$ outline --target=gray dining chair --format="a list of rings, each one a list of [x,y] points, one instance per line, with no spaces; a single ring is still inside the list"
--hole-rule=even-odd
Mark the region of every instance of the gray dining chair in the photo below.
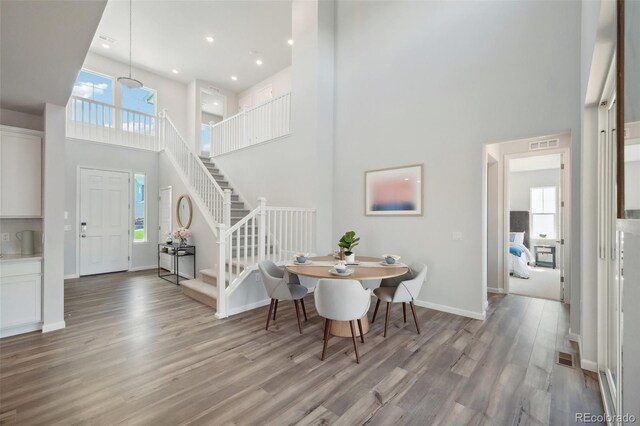
[[[403,309],[403,318],[405,323],[407,322],[406,311],[406,303],[410,304],[418,335],[420,330],[416,313],[414,301],[417,297],[424,282],[425,282],[427,273],[427,266],[418,262],[410,264],[408,272],[400,277],[382,280],[381,285],[373,291],[378,299],[373,313],[372,324],[375,320],[381,300],[387,302],[384,329],[384,337],[386,337],[390,315],[391,303],[402,303]]]
[[[259,269],[261,273],[263,283],[266,291],[271,300],[265,331],[268,329],[273,312],[273,319],[275,322],[278,303],[279,300],[290,300],[294,301],[299,331],[302,335],[302,330],[298,300],[303,310],[305,321],[307,321],[306,309],[304,303],[304,297],[308,292],[307,288],[301,285],[297,275],[286,273],[284,267],[280,267],[271,261],[267,260],[259,263]]]
[[[358,326],[362,343],[364,343],[364,337],[361,318],[367,314],[371,301],[371,290],[363,288],[360,282],[356,280],[330,279],[321,279],[316,286],[314,294],[315,306],[318,313],[321,317],[325,318],[323,347],[321,360],[324,360],[328,342],[330,335],[330,330],[332,321],[348,321],[350,326],[356,360],[359,364],[359,357],[354,324],[357,321]]]

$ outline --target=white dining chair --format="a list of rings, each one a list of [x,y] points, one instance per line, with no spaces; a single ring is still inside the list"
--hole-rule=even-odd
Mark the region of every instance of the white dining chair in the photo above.
[[[259,269],[261,273],[263,283],[266,291],[271,300],[266,326],[264,330],[268,330],[273,311],[273,319],[275,322],[278,300],[290,300],[294,301],[299,331],[301,335],[302,333],[298,301],[300,301],[304,315],[305,321],[307,321],[306,309],[304,303],[304,297],[308,292],[307,288],[301,285],[297,275],[289,274],[285,272],[284,268],[280,267],[273,262],[268,260],[259,263]]]
[[[386,308],[384,331],[384,337],[386,337],[390,315],[391,303],[402,303],[403,307],[403,317],[405,323],[407,322],[406,315],[406,303],[410,304],[418,335],[420,330],[417,318],[414,301],[417,297],[423,284],[426,279],[427,271],[427,266],[418,262],[410,264],[408,273],[398,278],[382,280],[381,285],[373,291],[378,299],[373,313],[372,324],[375,320],[381,300],[387,303]]]
[[[321,360],[324,360],[328,342],[330,335],[330,330],[332,321],[348,321],[350,326],[354,349],[357,363],[359,363],[359,355],[357,346],[354,322],[357,322],[361,338],[361,342],[364,343],[364,335],[362,327],[361,318],[367,314],[371,301],[371,290],[363,288],[360,282],[356,280],[330,279],[319,280],[314,293],[315,306],[318,313],[321,317],[325,318],[323,347]]]

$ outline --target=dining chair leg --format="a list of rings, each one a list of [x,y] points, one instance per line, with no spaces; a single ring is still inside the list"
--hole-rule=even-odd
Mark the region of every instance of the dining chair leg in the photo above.
[[[362,324],[361,319],[358,319],[357,321],[359,332],[360,332],[361,342],[364,343],[364,336]]]
[[[298,300],[294,300],[294,302],[296,313],[299,331],[300,334],[302,334],[301,322],[300,318],[300,314],[299,309]]]
[[[387,301],[386,310],[385,323],[384,328],[384,332],[383,337],[385,337],[385,339],[387,335],[388,323],[389,321],[391,304],[388,302]]]
[[[378,310],[380,303],[380,299],[378,299],[376,303],[372,320],[372,323],[376,321],[375,320]]]
[[[321,358],[322,361],[324,361],[329,338],[330,338],[330,332],[331,320],[327,319],[325,319],[324,337],[323,348]]]
[[[415,305],[413,301],[411,301],[410,304],[412,311],[416,327],[418,335],[419,333],[420,335],[420,330],[419,326],[416,312],[415,307]]]
[[[303,297],[300,301],[302,309],[304,316],[305,321],[308,321],[307,316],[306,309],[304,301],[304,299]]]
[[[274,305],[274,299],[271,299],[270,306],[267,319],[265,330],[268,330],[269,325],[271,318],[272,312]]]
[[[402,303],[403,311],[403,318],[405,324],[407,322],[406,309],[406,303],[404,302]]]
[[[359,363],[359,355],[358,351],[356,338],[355,334],[354,321],[349,321],[350,328],[351,332],[354,349],[357,363]]]
[[[276,313],[278,305],[278,301],[276,298],[275,300],[273,312],[273,319],[275,322],[276,318]]]

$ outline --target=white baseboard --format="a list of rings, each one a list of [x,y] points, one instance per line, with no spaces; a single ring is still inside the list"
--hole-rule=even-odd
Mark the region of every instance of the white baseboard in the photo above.
[[[140,271],[148,270],[157,269],[157,265],[153,264],[155,265],[140,266],[134,267],[129,268],[129,272],[133,272]]]
[[[0,331],[0,338],[2,338],[30,332],[37,331],[42,329],[42,323],[34,323],[30,324],[12,327],[6,328]]]
[[[447,306],[425,301],[415,300],[415,305],[419,306],[440,311],[462,316],[474,319],[483,320],[483,322],[486,318],[486,312],[476,312],[465,310],[460,309],[453,307]]]
[[[73,273],[75,274],[72,274],[66,275],[62,278],[66,280],[67,279],[75,279],[79,278],[79,274]]]
[[[581,359],[581,364],[580,366],[582,369],[597,373],[598,369],[597,362],[589,360],[583,359]]]
[[[483,312],[487,313],[486,312],[488,308],[489,304],[487,300],[485,300],[483,306]]]
[[[270,303],[271,299],[268,298],[263,300],[245,305],[239,307],[231,308],[227,310],[227,316],[231,316],[235,315],[251,310],[271,304]],[[216,316],[218,318],[217,313]]]
[[[47,324],[43,324],[42,328],[42,332],[45,333],[58,330],[63,329],[67,326],[66,325],[65,321],[61,321],[59,322]]]
[[[487,287],[487,292],[492,293],[502,294],[506,294],[506,293],[505,289],[501,288]]]

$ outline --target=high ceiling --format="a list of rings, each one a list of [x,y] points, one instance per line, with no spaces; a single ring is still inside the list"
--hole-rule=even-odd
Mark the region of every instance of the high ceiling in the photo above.
[[[149,1],[133,0],[133,65],[185,83],[198,79],[214,82],[226,89],[236,92],[244,90],[291,64],[291,48],[287,42],[291,37],[291,1]],[[129,48],[129,2],[124,0],[109,0],[90,50],[121,62],[128,62]],[[104,35],[116,41],[104,41],[99,35]],[[260,67],[255,63],[258,58],[264,62]],[[209,35],[215,40],[212,44],[206,40]],[[231,76],[237,76],[237,81],[232,81]]]
[[[44,102],[64,106],[70,96],[76,76],[81,67],[107,0],[83,1],[33,1],[1,0],[0,5],[0,104],[2,108],[34,114],[42,114]]]

